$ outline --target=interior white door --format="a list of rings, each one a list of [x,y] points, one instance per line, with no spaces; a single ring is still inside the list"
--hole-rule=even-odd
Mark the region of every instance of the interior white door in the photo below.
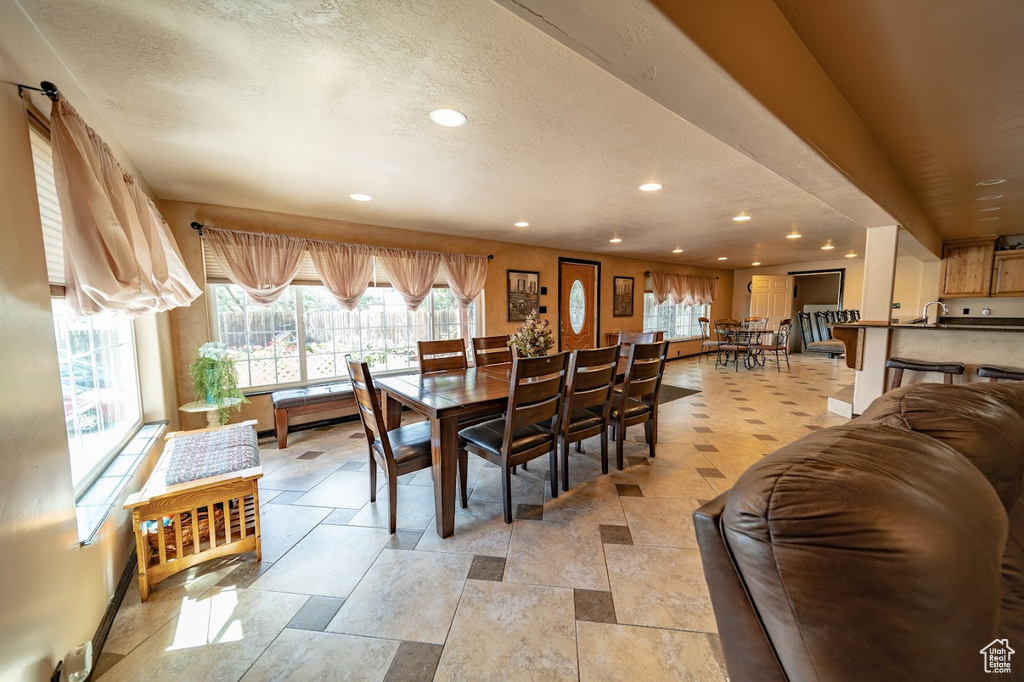
[[[768,317],[770,328],[777,328],[780,322],[784,319],[792,317],[793,288],[794,278],[788,275],[756,275],[752,277],[750,316],[755,317]]]

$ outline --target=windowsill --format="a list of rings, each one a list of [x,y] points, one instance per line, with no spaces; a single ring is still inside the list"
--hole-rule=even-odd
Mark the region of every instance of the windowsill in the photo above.
[[[337,376],[339,377],[314,379],[307,381],[259,386],[242,389],[243,394],[248,397],[267,395],[277,391],[327,385],[338,383],[348,383],[350,379],[346,376]],[[380,377],[419,372],[415,366],[409,368],[378,371],[372,371],[373,377]]]
[[[164,420],[142,424],[136,432],[89,487],[76,503],[76,512],[80,545],[85,546],[93,541],[98,530],[108,516],[144,460],[151,452],[167,428],[168,422]]]
[[[699,340],[703,337],[699,336],[688,336],[686,337],[680,337],[666,339],[671,343]]]

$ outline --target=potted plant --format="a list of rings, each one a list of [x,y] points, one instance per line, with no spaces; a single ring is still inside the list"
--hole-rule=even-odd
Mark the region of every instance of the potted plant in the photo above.
[[[508,343],[521,357],[537,357],[545,355],[554,345],[554,336],[549,324],[548,320],[538,320],[537,310],[533,310],[527,317],[523,325],[512,334]]]
[[[219,424],[227,424],[229,408],[241,409],[241,404],[248,401],[238,386],[237,373],[233,359],[228,353],[226,344],[219,342],[208,342],[198,348],[198,357],[190,364],[189,371],[196,394],[196,402],[205,402],[212,405],[217,405],[219,409]]]

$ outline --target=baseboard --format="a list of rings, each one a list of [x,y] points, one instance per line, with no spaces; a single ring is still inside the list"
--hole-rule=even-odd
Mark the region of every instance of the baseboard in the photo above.
[[[114,594],[108,606],[92,639],[93,657],[93,668],[99,659],[117,613],[125,595],[137,573],[137,554],[133,551],[119,580]]]

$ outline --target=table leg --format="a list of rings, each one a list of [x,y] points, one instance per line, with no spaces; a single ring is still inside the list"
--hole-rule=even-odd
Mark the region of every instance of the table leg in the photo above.
[[[382,406],[385,418],[385,425],[388,431],[401,427],[401,414],[402,406],[400,402],[395,399],[386,391],[381,391],[383,405]]]
[[[454,529],[458,435],[458,418],[453,417],[431,418],[431,438],[432,472],[434,487],[436,533],[443,538],[453,535]]]

